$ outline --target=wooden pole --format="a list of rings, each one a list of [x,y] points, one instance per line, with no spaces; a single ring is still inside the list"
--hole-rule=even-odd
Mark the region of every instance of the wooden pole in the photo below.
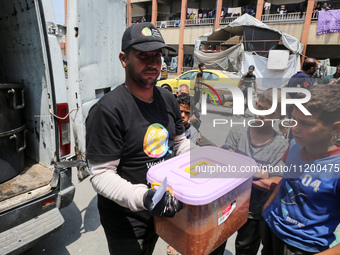
[[[301,59],[301,66],[305,59],[305,57],[307,46],[308,39],[310,27],[312,17],[315,1],[316,0],[308,0],[308,2],[306,14],[303,30],[301,41],[301,42],[304,46],[303,51],[303,55]]]
[[[127,27],[130,27],[132,23],[132,7],[131,0],[127,0]]]
[[[181,13],[180,27],[179,44],[178,55],[177,72],[177,76],[179,76],[182,72],[183,63],[184,55],[184,33],[186,20],[187,12],[187,0],[182,0]]]
[[[257,3],[256,15],[256,19],[260,20],[261,22],[262,18],[263,11],[264,5],[264,0],[258,0]]]
[[[151,23],[155,25],[156,27],[157,17],[157,0],[152,0],[152,16]]]
[[[223,0],[217,0],[216,3],[216,11],[217,9],[216,14],[214,28],[214,30],[217,30],[219,27],[221,18],[222,6]]]

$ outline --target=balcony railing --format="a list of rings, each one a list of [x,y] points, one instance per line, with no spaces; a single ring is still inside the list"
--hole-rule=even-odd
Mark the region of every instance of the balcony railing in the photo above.
[[[299,12],[294,12],[296,13],[273,14],[266,14],[262,15],[262,22],[267,23],[278,22],[282,23],[297,22],[303,22],[305,19],[306,14],[304,11],[303,13]],[[216,18],[203,18],[201,19],[186,19],[185,24],[186,27],[193,26],[210,26],[214,25],[215,19]],[[180,27],[180,20],[167,20],[165,21],[157,21],[156,26],[160,28],[175,27]],[[239,17],[224,17],[226,18],[221,18],[220,23],[220,25],[227,25]],[[312,21],[317,20],[318,16],[318,12],[314,12],[312,15]]]
[[[305,13],[296,12],[294,13],[274,14],[266,14],[262,15],[262,22],[285,22],[290,21],[288,22],[297,21],[304,21],[305,17]]]
[[[186,27],[191,26],[210,26],[214,25],[215,19],[216,18],[203,18],[201,19],[186,19],[185,24]],[[180,20],[168,20],[166,21],[157,21],[156,26],[160,28],[175,27],[180,27]],[[220,23],[221,25],[225,25],[228,24],[233,21],[239,17],[224,17],[226,18],[221,18]]]
[[[226,24],[224,25],[226,25],[230,23],[239,17],[224,17],[226,18],[221,18],[220,23],[222,25]]]
[[[266,14],[262,15],[262,22],[266,23],[267,22],[302,22],[304,21],[306,16],[306,12],[300,13],[302,12],[295,12],[293,13],[275,14]],[[318,18],[318,13],[316,12],[315,11],[312,15],[312,20],[317,20]]]

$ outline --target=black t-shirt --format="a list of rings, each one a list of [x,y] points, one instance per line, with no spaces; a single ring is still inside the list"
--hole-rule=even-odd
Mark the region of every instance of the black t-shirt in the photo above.
[[[248,72],[244,74],[241,79],[242,83],[241,86],[241,90],[247,90],[248,87],[252,87],[256,79],[256,76],[253,74],[249,74]]]
[[[145,103],[132,95],[123,84],[107,94],[96,103],[90,110],[86,123],[86,139],[87,159],[100,162],[110,161],[120,159],[119,165],[116,172],[123,178],[134,184],[141,183],[146,185],[146,174],[151,165],[156,162],[160,162],[174,156],[173,148],[175,135],[180,135],[184,133],[184,128],[179,106],[173,95],[163,88],[154,87],[154,98],[152,103]],[[105,208],[106,217],[101,216],[101,220],[119,237],[128,237],[132,234],[127,230],[132,228],[136,236],[143,236],[146,229],[153,229],[153,221],[148,211],[133,212],[98,194],[98,207]]]
[[[202,78],[203,76],[203,71],[201,70],[200,69],[197,73],[196,78]]]
[[[203,85],[199,84],[202,82],[203,82],[203,71],[199,69],[195,77],[194,95],[194,99],[195,105],[200,99],[200,90],[199,88]],[[197,82],[201,82],[199,83]]]
[[[102,162],[120,159],[120,163],[117,169],[117,173],[123,178],[134,184],[141,183],[146,184],[146,173],[150,165],[155,162],[159,162],[174,156],[173,149],[175,135],[184,134],[184,128],[179,106],[172,94],[162,88],[154,87],[154,100],[150,103],[144,102],[133,96],[123,84],[106,95],[90,109],[86,124],[87,159]]]

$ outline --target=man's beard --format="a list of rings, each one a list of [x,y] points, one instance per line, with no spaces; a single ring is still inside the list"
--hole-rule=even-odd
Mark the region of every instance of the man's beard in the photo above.
[[[138,76],[130,66],[129,67],[130,70],[129,70],[131,74],[135,74],[136,75],[132,75],[132,79],[134,80],[137,85],[143,88],[150,87],[150,86],[154,87],[156,85],[157,81],[157,77],[154,79],[143,79],[143,78]],[[157,70],[150,69],[146,69],[142,71],[142,73],[148,71],[156,71],[157,73]]]
[[[155,86],[157,82],[157,78],[153,80],[140,78],[141,79],[136,79],[137,86],[138,84],[139,86],[144,88],[145,87],[151,86]]]

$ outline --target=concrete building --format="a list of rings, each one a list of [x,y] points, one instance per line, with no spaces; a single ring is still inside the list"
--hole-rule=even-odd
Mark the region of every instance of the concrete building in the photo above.
[[[318,20],[318,12],[314,11],[318,2],[323,6],[324,1],[320,1],[310,0],[306,1],[296,0],[269,0],[267,3],[262,0],[255,0],[245,1],[239,0],[227,1],[219,0],[215,1],[205,0],[128,0],[128,22],[137,22],[144,17],[148,21],[153,22],[160,30],[166,42],[178,50],[179,59],[178,61],[180,66],[180,54],[192,55],[194,49],[195,41],[199,36],[212,31],[229,23],[244,13],[248,13],[270,26],[295,37],[306,47],[304,52],[306,56],[318,59],[330,59],[332,66],[340,59],[340,33],[329,33],[320,35],[316,35]],[[240,40],[234,42],[216,42],[220,47],[216,46],[205,50],[222,50],[231,46]],[[328,1],[334,9],[340,9],[340,1]],[[179,25],[185,23],[184,33],[181,43],[181,28]],[[181,16],[183,9],[185,13]]]

